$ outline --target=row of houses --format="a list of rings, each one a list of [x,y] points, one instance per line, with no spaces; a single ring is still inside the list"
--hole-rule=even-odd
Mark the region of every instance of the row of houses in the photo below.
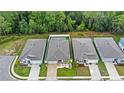
[[[99,54],[103,62],[113,62],[124,63],[124,53],[121,51],[124,51],[124,39],[122,38],[120,39],[119,46],[116,43],[113,39],[114,38],[94,38],[93,40],[90,38],[72,38],[71,40],[69,35],[51,35],[48,40],[44,39],[29,39],[26,44],[19,58],[21,64],[41,64],[44,62],[50,64],[55,64],[53,63],[60,65],[60,67],[69,67],[68,62],[72,62],[73,57],[74,57],[74,61],[75,61],[80,64],[95,63],[99,62],[99,58],[98,54]],[[98,50],[98,53],[97,52],[96,50]],[[70,55],[72,55],[73,52],[73,56]]]

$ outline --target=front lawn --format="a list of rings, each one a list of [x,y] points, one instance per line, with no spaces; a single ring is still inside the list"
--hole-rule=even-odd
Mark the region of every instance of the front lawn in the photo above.
[[[89,67],[82,65],[78,65],[77,70],[77,76],[90,76],[90,74]]]
[[[17,61],[14,66],[14,69],[15,73],[21,76],[25,76],[23,77],[29,76],[30,71],[31,67],[23,66],[20,65],[19,61]]]
[[[67,68],[58,68],[57,72],[57,76],[90,76],[90,74],[89,67],[83,66],[79,66],[78,64],[74,62],[73,65],[73,67],[71,69]]]
[[[115,65],[117,71],[120,76],[124,76],[124,65]]]
[[[58,68],[57,71],[57,76],[76,76],[76,64],[74,63],[72,63],[72,68],[71,69],[67,68]]]
[[[98,65],[99,69],[102,76],[109,76],[108,72],[105,66],[104,62],[100,61],[99,60]]]
[[[47,74],[47,66],[46,65],[48,64],[41,64],[40,69],[39,77],[40,76],[41,77],[45,77]]]

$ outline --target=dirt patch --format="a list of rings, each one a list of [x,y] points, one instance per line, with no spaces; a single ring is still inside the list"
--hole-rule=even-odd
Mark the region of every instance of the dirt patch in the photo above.
[[[90,74],[89,67],[82,65],[78,65],[77,70],[77,76],[90,76]]]

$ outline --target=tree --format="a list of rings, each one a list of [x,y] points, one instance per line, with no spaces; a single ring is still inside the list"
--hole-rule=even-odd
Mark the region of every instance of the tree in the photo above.
[[[112,20],[111,31],[111,32],[116,33],[120,33],[124,32],[124,14],[122,15],[117,16]]]
[[[0,16],[0,35],[8,35],[6,34],[10,33],[11,30],[10,23],[7,22],[4,18],[5,17]]]
[[[23,20],[19,22],[20,33],[23,34],[28,34],[29,32],[29,27],[27,22],[23,19]]]
[[[77,28],[78,31],[83,31],[85,29],[85,25],[83,21],[82,22]]]

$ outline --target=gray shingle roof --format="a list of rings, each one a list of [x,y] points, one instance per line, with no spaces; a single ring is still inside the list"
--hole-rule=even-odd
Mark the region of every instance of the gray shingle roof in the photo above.
[[[45,60],[49,61],[53,61],[62,60],[66,61],[70,59],[70,54],[69,45],[69,41],[65,38],[51,38],[49,44],[48,48],[47,59]]]
[[[41,60],[44,54],[44,50],[46,45],[46,39],[30,39],[28,40],[27,41],[27,42],[19,58],[20,62],[23,58],[24,59],[28,57],[30,57],[31,60]]]
[[[103,58],[124,58],[124,55],[116,43],[113,39],[114,38],[94,38],[94,41],[96,46]]]
[[[72,41],[73,46],[74,56],[75,60],[82,61],[85,59],[99,59],[94,46],[91,39],[89,38],[73,38]]]

